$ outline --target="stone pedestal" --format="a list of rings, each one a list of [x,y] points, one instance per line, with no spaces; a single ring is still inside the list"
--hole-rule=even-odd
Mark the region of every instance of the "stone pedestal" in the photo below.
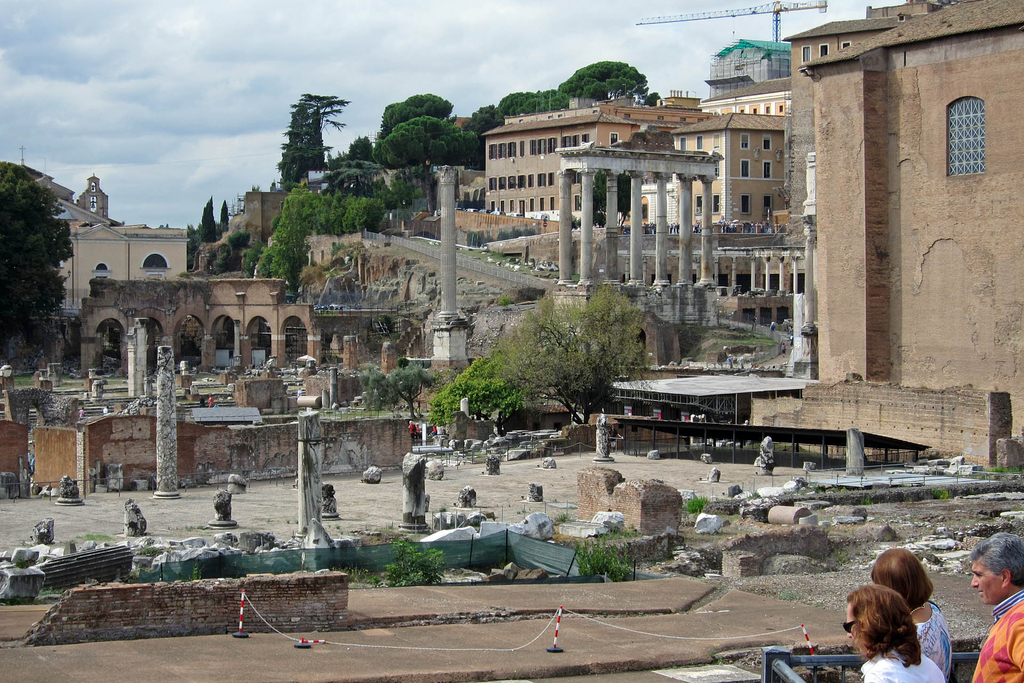
[[[333,485],[324,483],[322,486],[322,519],[338,519],[339,515],[337,508],[337,501],[335,495],[335,490]]]
[[[65,506],[79,506],[84,505],[84,501],[82,500],[77,482],[65,474],[60,481],[59,488],[60,494],[55,504]]]
[[[214,506],[216,515],[216,519],[209,522],[207,526],[217,529],[234,528],[238,526],[237,522],[232,519],[232,494],[226,490],[218,490],[214,497]]]
[[[614,458],[610,457],[610,451],[608,421],[605,414],[602,412],[597,421],[596,442],[597,455],[592,461],[602,463],[614,462]]]
[[[329,402],[326,407],[332,408],[339,403],[339,389],[338,370],[335,366],[329,369]]]
[[[846,430],[847,439],[846,450],[846,476],[863,476],[864,472],[865,457],[864,450],[864,437],[862,432],[854,427]]]
[[[153,498],[161,499],[173,499],[180,498],[178,487],[177,458],[178,458],[176,400],[174,382],[174,370],[173,349],[169,346],[160,346],[157,350],[157,378],[156,455],[157,483]]]
[[[431,367],[439,370],[461,368],[468,367],[468,358],[466,347],[469,328],[469,322],[463,318],[457,318],[450,320],[441,320],[434,323],[433,328],[434,343]]]

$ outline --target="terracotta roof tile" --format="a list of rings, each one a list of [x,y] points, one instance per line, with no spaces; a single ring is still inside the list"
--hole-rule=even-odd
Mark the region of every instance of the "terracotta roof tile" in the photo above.
[[[602,113],[528,121],[504,125],[485,132],[483,136],[488,136],[508,133],[555,128],[565,128],[574,126],[601,123],[625,124],[637,126],[651,122],[638,120],[634,121]]]
[[[684,134],[692,132],[714,131],[727,129],[754,130],[785,131],[786,117],[766,115],[731,113],[716,116],[701,122],[686,124],[672,130],[673,134]]]

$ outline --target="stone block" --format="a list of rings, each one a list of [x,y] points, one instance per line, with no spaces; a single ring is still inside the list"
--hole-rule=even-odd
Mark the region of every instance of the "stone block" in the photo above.
[[[799,518],[798,523],[799,525],[814,526],[818,526],[819,523],[818,516],[814,514],[809,514],[809,515]]]
[[[566,536],[570,536],[576,538],[586,538],[598,536],[608,533],[608,528],[603,525],[585,521],[574,521],[572,522],[564,522],[559,525],[559,533]]]
[[[37,550],[26,548],[16,548],[11,555],[11,561],[14,563],[21,563],[25,564],[30,563],[35,563],[39,557],[39,553]]]
[[[363,472],[361,480],[363,483],[372,484],[379,484],[382,477],[382,471],[380,467],[374,466],[370,466]]]
[[[652,460],[660,460],[660,451],[656,449],[653,449],[647,452],[647,459]]]
[[[554,534],[554,525],[552,521],[546,514],[537,512],[529,514],[523,522],[509,526],[508,530],[538,540],[546,541],[551,539]]]
[[[718,483],[720,480],[721,472],[717,467],[713,467],[709,472],[706,477],[707,482]]]
[[[726,495],[730,497],[734,497],[738,495],[742,492],[742,488],[738,485],[734,484],[729,486],[727,490]]]
[[[1013,438],[997,440],[997,451],[996,466],[1004,468],[1017,468],[1024,467],[1024,440]]]
[[[695,524],[695,531],[699,534],[716,534],[722,527],[724,523],[719,516],[710,514],[700,513],[697,518]]]
[[[506,523],[490,521],[480,522],[479,537],[483,537],[499,533],[503,533],[508,529],[509,525]]]
[[[611,531],[623,531],[625,527],[625,520],[624,516],[621,512],[611,511],[603,511],[595,514],[591,521],[593,524],[601,524]]]
[[[557,469],[557,464],[556,460],[552,457],[548,457],[543,459],[540,467],[543,469]]]
[[[475,530],[471,527],[460,527],[462,528],[448,529],[438,531],[421,539],[420,543],[426,543],[438,541],[459,541],[472,540],[476,534]]]
[[[760,564],[760,560],[757,555],[738,551],[723,551],[722,556],[722,575],[728,578],[741,578],[751,576],[759,576],[761,573]]]
[[[529,483],[528,486],[527,500],[530,502],[543,502],[543,486],[536,483]]]
[[[43,571],[35,567],[22,568],[8,567],[0,570],[0,600],[8,600],[14,598],[34,599],[42,589],[45,576]]]
[[[700,457],[701,462],[708,464],[712,464],[713,458],[710,453],[702,453]]]
[[[439,481],[444,479],[445,468],[443,462],[439,460],[430,460],[426,466],[426,475],[429,480]]]

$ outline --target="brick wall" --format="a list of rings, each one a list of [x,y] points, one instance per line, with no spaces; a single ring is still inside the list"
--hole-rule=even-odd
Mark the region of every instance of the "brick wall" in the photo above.
[[[74,589],[66,593],[33,628],[24,641],[28,645],[53,645],[111,640],[220,634],[236,631],[241,589],[269,623],[280,631],[299,632],[340,630],[344,627],[348,603],[348,575],[332,571],[324,574],[257,575],[239,579],[223,579],[151,584],[106,585]],[[244,631],[269,634],[270,630],[251,610],[245,616]]]
[[[642,533],[662,533],[669,529],[675,531],[679,529],[682,512],[682,496],[677,490],[662,483],[651,480],[635,480],[624,482],[621,473],[606,467],[589,467],[580,471],[577,476],[577,494],[578,518],[589,521],[598,511],[611,510],[620,512],[624,515],[626,528],[638,530]]]
[[[20,457],[24,464],[28,449],[28,443],[29,427],[9,420],[0,420],[0,472],[11,472],[19,475],[18,458]]]
[[[286,394],[283,380],[276,378],[260,378],[254,379],[239,380],[235,382],[234,399],[237,407],[255,407],[263,411],[270,411],[283,412],[287,405]]]
[[[55,486],[64,474],[76,479],[77,473],[77,431],[71,428],[49,427],[36,426],[32,432],[34,443],[34,451],[36,459],[34,481],[41,482],[49,482]]]
[[[943,452],[967,457],[971,462],[995,465],[997,439],[1010,437],[1012,418],[1009,397],[1006,393],[950,389],[942,391],[901,387],[863,382],[843,382],[834,384],[809,385],[804,391],[802,399],[752,399],[750,423],[756,425],[844,430],[853,427],[875,434],[924,444]]]
[[[88,468],[114,463],[123,464],[123,475],[125,479],[147,479],[151,474],[155,474],[156,458],[156,417],[147,415],[130,416],[112,415],[88,422],[85,428],[86,452],[86,462]],[[183,471],[179,463],[179,471]]]

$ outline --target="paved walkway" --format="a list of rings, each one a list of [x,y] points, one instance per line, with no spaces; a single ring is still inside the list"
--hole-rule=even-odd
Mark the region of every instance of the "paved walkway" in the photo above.
[[[708,602],[712,587],[694,580],[677,578],[615,584],[431,587],[351,591],[350,616],[367,624],[401,617],[455,615],[505,608],[513,617],[492,622],[380,628],[323,634],[288,634],[292,637],[322,638],[331,642],[297,650],[288,635],[256,634],[241,640],[228,635],[111,642],[49,647],[12,647],[0,649],[0,670],[26,683],[67,678],[88,683],[108,683],[113,672],[126,672],[135,683],[165,683],[170,680],[201,681],[309,681],[381,682],[400,680],[404,683],[522,679],[647,670],[672,666],[709,663],[716,652],[769,645],[803,646],[802,623],[817,643],[838,646],[847,640],[841,628],[842,614],[732,590]],[[566,610],[557,642],[565,652],[548,654],[555,625],[541,613],[553,613],[560,603]],[[0,611],[0,633],[9,632],[14,621],[30,619],[31,613],[15,608]],[[620,616],[600,616],[600,611],[619,612]]]

